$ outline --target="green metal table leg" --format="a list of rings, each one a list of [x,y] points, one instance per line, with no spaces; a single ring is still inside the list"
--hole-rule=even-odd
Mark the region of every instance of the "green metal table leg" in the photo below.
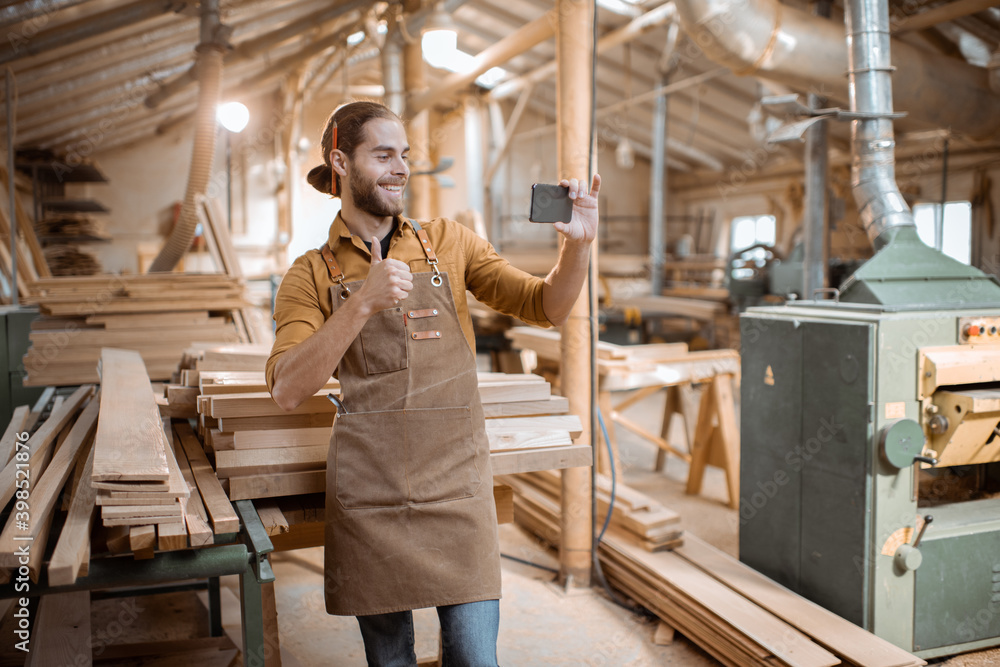
[[[221,611],[221,601],[220,580],[217,576],[208,578],[208,593],[209,631],[211,637],[218,637],[222,636],[224,631],[222,626]]]
[[[248,566],[247,571],[240,576],[241,596],[241,607],[243,622],[243,663],[245,667],[265,667],[265,649],[261,585],[252,567]]]
[[[243,525],[242,537],[250,552],[249,563],[245,571],[240,577],[241,593],[241,607],[243,622],[244,667],[265,667],[267,655],[267,647],[265,643],[262,584],[274,582],[275,578],[266,554],[274,549],[252,502],[248,500],[234,501],[234,505]]]

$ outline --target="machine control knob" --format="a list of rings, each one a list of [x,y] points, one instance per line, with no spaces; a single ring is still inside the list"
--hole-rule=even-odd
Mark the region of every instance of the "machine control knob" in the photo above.
[[[922,427],[916,421],[908,419],[901,419],[883,428],[880,435],[881,445],[881,454],[885,461],[895,468],[900,469],[913,465],[917,457],[921,456],[925,442],[925,438]]]
[[[950,426],[949,421],[945,416],[936,413],[928,422],[928,426],[931,432],[938,435],[947,432]]]
[[[965,326],[965,334],[969,337],[973,337],[981,335],[984,331],[984,327],[976,324],[970,324]]]
[[[894,555],[894,564],[900,573],[916,570],[922,563],[922,555],[918,548],[920,542],[928,526],[933,520],[933,515],[926,515],[920,530],[912,544],[904,544],[898,547]]]

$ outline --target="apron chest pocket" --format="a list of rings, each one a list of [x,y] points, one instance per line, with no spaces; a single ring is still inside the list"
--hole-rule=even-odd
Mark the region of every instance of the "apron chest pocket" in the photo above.
[[[372,315],[361,331],[360,337],[368,375],[396,371],[407,368],[408,362],[405,319],[401,308],[396,307],[380,311]]]
[[[476,448],[470,409],[465,407],[352,413],[338,416],[334,427],[331,468],[335,469],[336,497],[343,507],[350,509],[385,507],[441,502],[471,497],[479,490],[481,479],[476,460]]]

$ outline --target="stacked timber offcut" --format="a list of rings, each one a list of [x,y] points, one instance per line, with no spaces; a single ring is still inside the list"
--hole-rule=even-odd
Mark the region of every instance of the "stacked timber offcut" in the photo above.
[[[649,551],[658,551],[679,546],[684,541],[680,515],[646,495],[619,483],[615,487],[614,504],[610,503],[612,487],[611,480],[603,475],[597,475],[597,495],[598,521],[603,523],[611,506],[612,515],[609,525],[621,530],[635,544]],[[515,520],[549,544],[558,544],[561,485],[561,475],[556,471],[539,471],[503,477],[497,480],[515,489]]]
[[[248,340],[242,314],[244,285],[240,279],[216,274],[153,274],[137,276],[103,276],[41,279],[35,285],[37,294],[27,301],[39,305],[41,316],[32,325],[31,346],[23,359],[27,373],[25,384],[32,386],[63,386],[97,382],[96,368],[102,347],[130,349],[140,353],[152,380],[169,380],[185,350],[195,343],[221,344]]]
[[[201,372],[202,394],[197,400],[200,421],[204,424],[205,446],[214,457],[218,478],[228,481],[229,497],[233,500],[314,493],[325,490],[326,454],[336,407],[328,398],[329,393],[339,394],[339,386],[333,381],[294,410],[286,412],[277,406],[266,391],[262,374],[256,378],[243,378],[245,384],[240,389],[251,387],[265,391],[236,393],[216,393],[210,381],[221,380],[227,390],[232,389],[234,377]],[[565,398],[551,396],[548,383],[538,376],[481,373],[479,389],[484,408],[494,474],[519,470],[519,459],[541,455],[554,458],[547,467],[555,467],[573,446],[572,439],[581,429],[579,418],[568,414],[568,404]]]
[[[90,479],[105,527],[126,526],[131,552],[151,557],[154,548],[177,549],[211,543],[214,534],[236,532],[239,523],[214,476],[203,479],[207,462],[200,447],[190,447],[193,433],[187,424],[176,424],[168,439],[149,379],[139,354],[130,350],[104,349],[101,355],[101,408],[95,441]],[[206,523],[210,517],[215,528],[213,532]],[[195,485],[202,493],[191,493]]]
[[[657,615],[666,625],[679,631],[725,665],[736,667],[783,665],[790,667],[830,667],[844,663],[861,667],[916,667],[926,662],[809,601],[686,532],[682,539],[660,548],[650,545],[638,529],[649,524],[635,521],[641,517],[636,505],[644,496],[619,484],[610,526],[599,545],[598,554],[602,570],[610,585]],[[503,478],[503,482],[514,488],[514,520],[551,545],[559,544],[560,532],[558,486],[534,473]],[[599,517],[606,515],[609,483],[599,476],[598,491]]]
[[[327,385],[292,411],[284,411],[274,403],[267,390],[263,369],[266,356],[251,346],[230,346],[201,350],[186,361],[188,367],[179,372],[180,385],[168,385],[159,401],[162,416],[197,418],[206,453],[214,461],[218,477],[226,481],[231,500],[286,496],[322,492],[325,488],[326,453],[336,408],[327,396],[340,394],[339,383],[331,378]],[[550,386],[541,376],[523,374],[479,373],[479,392],[484,409],[494,474],[507,474],[528,469],[536,470],[590,464],[590,450],[571,441],[582,430],[578,417],[568,414],[567,399],[551,395]]]

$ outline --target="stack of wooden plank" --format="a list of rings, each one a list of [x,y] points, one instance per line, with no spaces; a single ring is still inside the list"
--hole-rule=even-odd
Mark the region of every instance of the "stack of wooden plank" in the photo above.
[[[242,298],[243,286],[241,280],[213,274],[154,274],[138,276],[103,276],[41,279],[35,285],[38,291],[28,302],[38,303],[42,316],[32,324],[31,347],[23,359],[27,373],[25,384],[32,386],[62,386],[97,382],[96,369],[102,346],[131,349],[141,353],[151,379],[169,380],[185,350],[196,342],[223,343],[247,340],[239,310],[245,305]]]
[[[649,551],[658,551],[679,546],[684,541],[680,515],[652,498],[620,483],[616,485],[614,503],[610,503],[612,487],[610,478],[597,474],[597,493],[598,521],[603,522],[607,516],[608,508],[612,506],[612,517],[609,525],[621,530],[632,542]],[[515,518],[544,540],[552,544],[559,544],[549,540],[558,538],[558,525],[560,509],[561,477],[557,471],[539,471],[498,478],[499,481],[513,488],[515,492]]]
[[[326,457],[330,432],[336,409],[328,397],[329,393],[339,393],[339,386],[334,380],[294,410],[287,413],[277,406],[266,391],[262,374],[252,377],[230,375],[199,370],[200,391],[197,406],[206,448],[214,458],[218,477],[228,481],[229,497],[233,500],[313,493],[324,491]],[[568,404],[565,398],[551,396],[549,384],[539,376],[481,373],[479,388],[487,420],[487,430],[495,473],[511,472],[520,468],[524,457],[550,457],[553,467],[571,451],[577,453],[571,439],[581,431],[580,419],[568,413]],[[212,384],[221,379],[224,392]]]
[[[233,345],[218,348],[191,350],[178,374],[179,384],[168,384],[159,402],[161,416],[196,418],[206,453],[215,464],[220,479],[226,480],[231,500],[286,496],[324,491],[326,452],[336,408],[327,395],[340,393],[339,383],[333,379],[296,409],[286,413],[273,402],[267,389],[263,369],[267,354],[256,345]],[[550,385],[540,376],[524,374],[479,373],[479,390],[486,417],[494,474],[591,464],[589,447],[573,444],[572,440],[582,429],[578,418],[568,414],[568,401],[551,393]]]
[[[686,531],[682,544],[671,545],[672,550],[651,549],[624,519],[626,515],[636,516],[635,501],[642,496],[619,484],[612,521],[598,548],[599,561],[609,584],[657,615],[662,621],[691,639],[723,664],[735,667],[783,664],[792,667],[831,667],[845,662],[860,667],[916,667],[927,663],[786,589],[729,556],[716,550]],[[546,544],[558,545],[560,530],[558,498],[551,493],[551,480],[539,485],[537,474],[511,476],[502,480],[514,488],[514,520],[541,538]],[[606,480],[599,483],[599,494],[605,494]],[[621,504],[621,519],[617,508]]]
[[[44,249],[45,260],[54,276],[87,276],[99,274],[102,270],[102,265],[94,254],[84,251],[75,245],[63,244],[47,245]]]
[[[215,533],[228,533],[237,531],[238,522],[217,481],[199,479],[204,469],[204,455],[200,447],[191,447],[193,433],[188,425],[177,424],[169,439],[160,416],[150,381],[138,353],[127,350],[103,349],[101,357],[101,411],[96,434],[90,479],[105,527],[128,526],[129,548],[137,554],[151,557],[155,546],[163,550],[210,543],[214,534],[206,524],[209,516],[216,525]],[[196,483],[204,499],[190,491]]]

